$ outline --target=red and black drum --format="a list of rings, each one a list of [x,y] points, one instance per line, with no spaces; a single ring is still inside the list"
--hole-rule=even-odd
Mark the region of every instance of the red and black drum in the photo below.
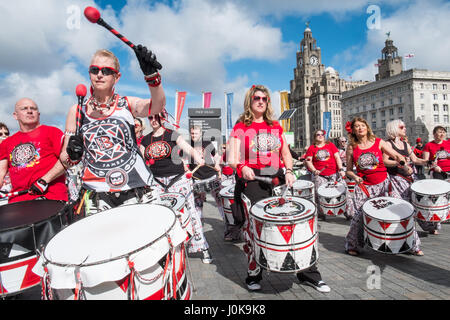
[[[33,273],[32,270],[38,258],[37,251],[42,249],[54,235],[60,231],[67,223],[67,217],[65,209],[65,203],[61,201],[49,200],[34,200],[28,201],[18,202],[0,206],[0,293],[2,297],[17,294],[40,283],[40,277]]]

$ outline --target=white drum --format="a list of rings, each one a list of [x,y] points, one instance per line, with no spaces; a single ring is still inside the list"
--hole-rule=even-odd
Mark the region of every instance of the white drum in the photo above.
[[[224,188],[235,184],[235,180],[234,176],[231,176],[231,178],[228,178],[222,181],[221,182],[221,188]]]
[[[191,289],[185,273],[185,255],[183,242],[186,238],[186,234],[172,210],[161,205],[153,204],[136,204],[113,208],[85,218],[69,226],[54,236],[46,246],[33,271],[43,278],[45,298],[66,300],[71,299],[124,300],[130,299],[145,300],[176,299],[190,299]]]
[[[286,273],[295,273],[299,271],[307,269],[316,263],[318,258],[318,236],[316,207],[312,202],[306,199],[292,196],[287,196],[283,205],[279,204],[279,197],[272,197],[261,200],[253,205],[250,210],[250,220],[251,230],[253,234],[255,258],[258,264],[265,269],[272,271]]]
[[[194,233],[192,223],[191,216],[188,210],[185,210],[185,204],[186,200],[183,194],[174,192],[169,192],[167,193],[162,193],[156,196],[151,202],[153,204],[159,204],[169,208],[174,211],[182,226],[184,230],[188,233],[188,238],[185,240],[190,240]]]
[[[304,198],[309,200],[313,202],[315,202],[314,198],[315,194],[314,189],[314,184],[312,181],[304,180],[297,180],[293,183],[292,190],[292,195],[295,196]]]
[[[410,203],[402,199],[387,197],[377,197],[366,201],[362,208],[364,216],[363,218],[364,230],[364,239],[366,244],[373,249],[378,252],[394,254],[410,251],[414,246],[414,234],[415,230],[414,209]]]
[[[450,209],[449,203],[450,195],[450,183],[444,180],[434,179],[425,179],[414,182],[411,186],[411,201],[415,209],[416,218],[419,220],[431,222],[442,222],[450,219],[449,209]]]
[[[347,199],[346,196],[346,186],[342,183],[329,183],[319,187],[317,191],[318,195],[318,200],[320,209],[322,210],[323,214],[330,216],[338,216],[343,214],[346,210]]]
[[[231,186],[225,187],[220,190],[220,197],[222,202],[224,214],[225,222],[228,225],[235,225],[235,223],[232,211],[231,206],[234,202],[234,194],[235,184],[232,184]]]

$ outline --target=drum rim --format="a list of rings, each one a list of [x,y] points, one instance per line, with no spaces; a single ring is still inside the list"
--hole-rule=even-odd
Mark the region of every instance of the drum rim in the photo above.
[[[30,200],[12,203],[11,204],[18,204],[23,202],[48,201],[55,202],[59,202],[63,204],[63,205],[58,212],[52,215],[50,215],[46,218],[41,220],[30,223],[3,229],[0,228],[0,233],[7,231],[12,231],[25,228],[26,227],[32,227],[37,224],[41,223],[57,216],[62,216],[63,209],[67,206],[69,206],[67,202],[60,200],[56,200],[44,199],[42,200]],[[6,206],[10,204],[8,204],[4,205]]]
[[[234,195],[235,183],[232,184],[228,186],[223,187],[219,192],[219,193],[221,197],[229,198],[234,198]],[[229,188],[230,189],[233,188],[233,193],[229,192]],[[223,194],[222,192],[223,190]],[[231,197],[230,196],[231,194]]]
[[[151,205],[160,206],[166,208],[170,210],[174,213],[174,218],[170,226],[165,233],[160,236],[149,243],[139,248],[125,254],[107,259],[89,263],[81,263],[77,264],[69,263],[54,262],[46,257],[46,247],[42,253],[43,263],[44,267],[45,265],[50,264],[54,266],[70,268],[73,267],[77,268],[94,266],[126,258],[132,255],[149,247],[153,244],[165,237],[169,231],[173,229],[177,221],[177,217],[175,212],[171,208],[158,204],[153,204]],[[86,220],[98,216],[95,214],[90,216],[86,217],[81,220],[74,222],[72,225]],[[123,207],[133,206],[140,205],[147,205],[142,203],[136,204],[128,204],[113,208],[112,209]],[[58,232],[47,242],[49,243],[60,233]]]
[[[271,196],[273,197],[268,197],[260,200],[252,205],[249,209],[249,215],[258,220],[271,222],[274,224],[295,224],[294,222],[305,220],[309,220],[312,216],[316,216],[317,214],[317,208],[315,204],[311,201],[309,199],[295,196],[286,196],[287,200],[289,198],[294,198],[301,199],[303,200],[311,203],[313,208],[312,213],[305,216],[300,217],[296,219],[292,219],[276,220],[265,218],[257,216],[252,212],[254,207],[260,202],[272,198],[277,199],[281,198],[278,196]]]

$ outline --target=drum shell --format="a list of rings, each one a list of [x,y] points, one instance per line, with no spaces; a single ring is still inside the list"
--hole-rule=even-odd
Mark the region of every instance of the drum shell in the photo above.
[[[33,273],[32,269],[36,263],[37,259],[37,250],[41,250],[55,234],[65,227],[67,223],[67,216],[68,212],[62,201],[48,200],[34,200],[30,201],[17,202],[0,207],[0,225],[3,229],[0,232],[0,294],[8,295],[15,294],[34,286],[40,284],[40,277]]]
[[[379,252],[391,254],[396,254],[410,251],[414,246],[414,234],[415,230],[414,211],[412,205],[405,201],[400,199],[396,199],[397,204],[399,203],[411,213],[406,216],[395,220],[382,219],[367,211],[367,206],[362,208],[363,212],[364,241],[372,249]],[[389,197],[380,197],[384,199],[389,199]],[[376,200],[381,198],[375,198],[371,200]],[[370,201],[369,199],[366,203]]]
[[[312,181],[302,180],[296,180],[293,185],[292,188],[292,195],[297,197],[301,197],[309,200],[313,202],[315,202],[315,193],[314,184]]]
[[[318,258],[318,240],[317,217],[315,207],[311,201],[302,198],[289,196],[286,200],[289,201],[309,202],[313,210],[304,215],[300,218],[274,221],[269,218],[262,218],[254,214],[255,207],[260,203],[256,203],[250,210],[250,227],[253,237],[253,248],[255,255],[256,262],[263,268],[274,272],[287,273],[295,273],[309,268],[317,262]],[[273,197],[264,200],[275,199],[278,201],[279,197]]]
[[[227,186],[222,188],[219,193],[220,199],[222,203],[224,213],[225,223],[229,225],[235,225],[235,223],[231,206],[234,202],[234,192],[235,184],[231,184]]]
[[[411,185],[411,203],[413,204],[415,211],[416,219],[429,222],[443,222],[450,219],[450,207],[449,202],[450,196],[450,192],[447,192],[449,183],[443,180],[431,179],[423,180],[415,182]],[[431,187],[427,190],[427,184]]]
[[[216,189],[220,189],[221,184],[220,179],[216,176],[214,176],[209,178],[201,180],[194,180],[193,188],[194,192],[199,193],[205,192],[209,192]]]

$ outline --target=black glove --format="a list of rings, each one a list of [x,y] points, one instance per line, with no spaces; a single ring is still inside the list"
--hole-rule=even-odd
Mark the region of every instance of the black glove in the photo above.
[[[42,179],[39,179],[35,182],[33,183],[29,189],[28,193],[32,195],[41,195],[45,194],[48,188],[48,185],[46,181],[41,178]]]
[[[139,44],[139,45],[135,47],[135,53],[139,63],[140,67],[143,72],[145,76],[151,75],[155,73],[162,68],[161,64],[156,60],[156,57],[154,53],[146,48],[146,47]]]
[[[70,137],[66,150],[67,153],[71,161],[75,162],[81,160],[84,151],[84,147],[83,138],[79,135],[75,135]]]

